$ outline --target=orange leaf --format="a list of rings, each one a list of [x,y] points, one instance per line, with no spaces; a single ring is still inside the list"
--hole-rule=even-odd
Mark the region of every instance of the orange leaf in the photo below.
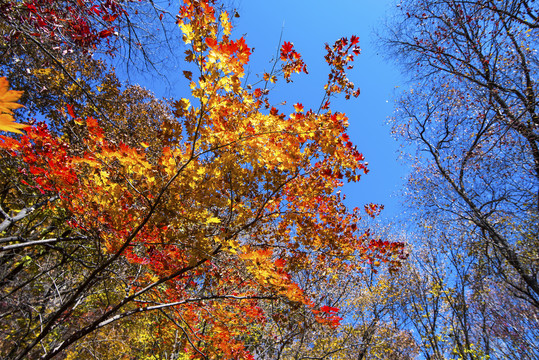
[[[22,133],[19,129],[23,129],[27,127],[29,127],[29,125],[22,124],[14,122],[14,120],[12,116],[8,114],[0,114],[0,131],[12,132],[22,134]]]
[[[18,109],[24,106],[15,102],[22,96],[23,91],[18,91],[8,90],[9,86],[9,81],[4,77],[0,77],[0,112],[2,113],[13,114],[12,109]]]
[[[217,43],[216,39],[208,37],[208,38],[205,39],[206,44],[211,48],[214,48],[215,47]]]
[[[24,106],[15,102],[20,98],[23,92],[19,91],[8,90],[9,88],[9,81],[4,77],[0,77],[0,130],[5,131],[19,133],[23,133],[19,130],[26,127],[29,125],[20,124],[15,122],[12,114],[13,114],[12,110],[17,109]]]

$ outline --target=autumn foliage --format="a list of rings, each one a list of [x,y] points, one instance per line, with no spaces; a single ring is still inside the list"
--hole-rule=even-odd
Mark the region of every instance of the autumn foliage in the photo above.
[[[186,46],[185,61],[199,72],[183,71],[190,84],[190,96],[174,101],[174,117],[165,119],[155,128],[145,128],[149,142],[130,138],[128,143],[119,139],[112,123],[91,117],[80,117],[70,105],[64,110],[70,124],[70,135],[55,134],[43,123],[30,127],[20,136],[2,135],[0,142],[3,171],[0,236],[3,266],[2,309],[8,309],[0,324],[5,341],[0,345],[1,357],[50,359],[60,354],[69,358],[85,358],[89,348],[111,354],[129,351],[132,356],[158,352],[189,358],[252,359],[259,336],[271,337],[274,323],[286,324],[286,315],[300,311],[320,326],[337,328],[343,320],[334,301],[321,302],[317,293],[299,286],[298,275],[308,273],[319,282],[332,284],[332,273],[361,272],[365,264],[385,263],[394,269],[405,256],[402,243],[373,239],[368,231],[357,227],[362,215],[358,208],[348,211],[339,189],[345,181],[358,181],[367,170],[362,157],[347,135],[348,117],[330,109],[330,97],[342,92],[347,97],[360,94],[344,73],[358,52],[357,37],[337,41],[326,57],[331,69],[321,111],[305,110],[299,102],[289,115],[270,103],[267,88],[245,88],[242,83],[251,52],[243,37],[234,40],[228,12],[217,12],[210,1],[184,1],[177,20]],[[288,81],[294,73],[308,72],[300,54],[286,41],[281,48],[282,70],[270,75],[275,82],[281,76]],[[48,7],[24,3],[32,17],[24,21],[45,32],[50,23],[39,25],[51,12]],[[74,42],[96,43],[114,28],[107,27],[84,36],[68,33]],[[120,6],[83,10],[101,16],[106,23],[123,14]],[[18,97],[8,92],[5,78],[0,90],[9,113]],[[125,343],[105,350],[97,344],[112,334]],[[12,123],[1,122],[3,132],[18,130]],[[369,205],[366,214],[374,216],[379,209]],[[140,340],[154,336],[158,342]]]
[[[51,49],[57,51],[73,51],[73,49],[84,52],[91,52],[104,40],[113,37],[116,25],[117,19],[127,14],[120,1],[113,0],[99,1],[66,1],[62,2],[51,0],[29,0],[25,1],[6,1],[0,6],[3,20],[15,25],[14,31],[10,32],[3,41],[12,42],[38,42],[51,44]]]
[[[474,0],[414,0],[401,3],[399,14],[388,28],[384,44],[399,65],[404,65],[415,85],[401,95],[392,123],[395,135],[412,154],[408,158],[412,164],[405,191],[405,201],[412,216],[406,219],[406,230],[415,221],[416,229],[408,234],[414,243],[412,260],[399,273],[402,292],[395,314],[405,322],[411,323],[423,358],[516,359],[538,359],[539,265],[539,117],[537,112],[538,74],[538,7],[536,2],[527,0]]]

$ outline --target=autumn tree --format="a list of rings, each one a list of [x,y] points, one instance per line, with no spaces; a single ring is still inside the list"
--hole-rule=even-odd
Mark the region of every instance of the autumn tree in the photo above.
[[[0,7],[0,53],[0,71],[14,87],[25,92],[20,102],[25,106],[25,111],[20,114],[29,123],[35,118],[46,118],[54,131],[65,132],[64,123],[67,119],[65,111],[67,103],[81,113],[99,116],[107,130],[116,127],[114,116],[107,110],[125,106],[126,97],[119,97],[114,94],[122,91],[122,85],[116,77],[112,64],[131,74],[131,68],[144,68],[146,74],[151,73],[158,77],[162,69],[162,57],[169,55],[170,59],[180,58],[181,51],[173,52],[171,44],[180,41],[178,32],[169,31],[175,27],[176,16],[168,11],[169,2],[153,1],[70,1],[30,0],[26,1],[5,1]]]
[[[346,209],[339,189],[345,181],[358,181],[366,169],[362,156],[346,135],[347,115],[330,109],[332,97],[342,92],[345,98],[359,94],[344,72],[359,53],[358,37],[343,38],[326,47],[331,73],[323,92],[323,106],[317,111],[307,110],[298,102],[291,113],[272,105],[266,88],[241,84],[251,51],[243,38],[234,38],[228,12],[216,10],[211,1],[184,1],[177,20],[186,48],[184,77],[190,81],[190,96],[174,101],[173,112],[144,90],[129,86],[123,93],[112,83],[107,92],[133,100],[129,106],[92,109],[90,104],[60,108],[67,120],[66,133],[55,134],[43,123],[27,128],[21,136],[1,136],[0,260],[2,277],[0,298],[2,343],[0,353],[3,358],[19,359],[148,357],[158,358],[247,359],[258,353],[254,346],[282,333],[283,328],[291,329],[292,344],[313,328],[337,329],[340,325],[339,291],[324,298],[318,293],[332,284],[332,273],[360,273],[364,265],[397,267],[405,256],[402,243],[372,238],[369,231],[358,227],[363,211]],[[292,43],[285,41],[280,50],[280,70],[264,77],[288,80],[296,73],[306,72],[306,65]],[[4,78],[2,106],[10,113],[21,93],[8,92]],[[115,116],[114,125],[123,125],[126,132],[116,131],[104,117],[107,113]],[[2,130],[11,131],[14,125],[2,122]],[[366,214],[376,214],[375,205],[366,207]]]
[[[517,295],[538,306],[539,286],[537,280],[537,260],[539,157],[538,147],[537,116],[535,112],[537,60],[535,53],[537,33],[532,25],[536,10],[534,5],[525,1],[480,2],[459,1],[416,1],[403,8],[403,19],[388,41],[410,66],[417,66],[421,86],[402,98],[398,111],[394,129],[405,139],[417,144],[425,159],[418,164],[433,175],[425,189],[433,194],[424,198],[424,206],[432,206],[458,219],[471,222],[483,240],[479,248],[489,254],[491,269],[513,287]]]
[[[537,240],[539,232],[539,136],[536,110],[537,76],[537,5],[528,1],[497,1],[419,0],[400,5],[398,18],[388,27],[385,42],[389,50],[412,75],[413,86],[400,97],[392,124],[397,138],[416,149],[410,158],[413,170],[408,180],[406,200],[416,217],[416,246],[428,256],[418,258],[415,279],[411,301],[407,301],[408,313],[418,311],[414,322],[434,342],[426,352],[435,358],[442,358],[453,351],[463,358],[480,358],[487,355],[496,358],[535,356],[537,349],[528,346],[536,341],[535,325],[528,315],[537,312],[539,297]],[[501,333],[487,335],[473,326],[499,329],[508,308],[517,309],[511,317],[512,323],[501,326],[507,335],[519,333],[524,336],[503,337]],[[451,338],[440,342],[440,331],[451,334]],[[498,300],[506,299],[508,307],[502,312]],[[445,297],[430,295],[445,291]],[[526,355],[518,351],[525,347]]]
[[[364,271],[351,271],[347,268],[335,269],[328,269],[321,274],[318,272],[304,271],[299,277],[298,283],[317,305],[321,310],[329,312],[336,321],[342,322],[341,326],[327,326],[317,320],[315,315],[305,311],[290,312],[278,307],[272,307],[272,316],[277,320],[264,327],[264,331],[274,336],[261,338],[255,346],[256,359],[298,359],[313,358],[346,359],[413,359],[419,349],[413,336],[401,321],[402,317],[395,317],[393,310],[394,304],[401,295],[401,289],[397,286],[394,277],[396,269],[392,267],[380,267],[376,260],[365,266]],[[370,234],[375,240],[371,245],[388,238],[386,234]],[[374,224],[363,219],[360,223],[367,228],[373,228]],[[406,260],[407,254],[402,252],[400,260]],[[393,242],[401,242],[394,237]]]

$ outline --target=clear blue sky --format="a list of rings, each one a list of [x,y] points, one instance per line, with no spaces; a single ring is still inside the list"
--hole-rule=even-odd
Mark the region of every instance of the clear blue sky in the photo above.
[[[277,0],[268,1],[236,0],[240,17],[236,22],[236,36],[245,35],[248,46],[256,48],[252,56],[250,81],[257,82],[256,74],[271,69],[270,59],[275,56],[282,30],[284,41],[292,41],[307,63],[309,75],[296,75],[292,84],[278,83],[273,93],[273,100],[286,100],[289,104],[300,102],[307,108],[317,109],[322,95],[322,87],[327,80],[328,67],[323,58],[325,42],[331,44],[341,36],[359,35],[362,53],[356,61],[355,67],[348,76],[361,90],[360,98],[347,101],[334,101],[333,109],[346,113],[351,121],[348,134],[369,163],[370,172],[357,184],[346,186],[344,191],[347,195],[347,204],[352,207],[371,202],[385,204],[384,215],[389,216],[399,214],[399,205],[394,196],[402,182],[401,178],[405,175],[406,166],[397,160],[397,144],[390,135],[390,128],[385,124],[387,117],[392,115],[397,86],[402,85],[402,81],[396,68],[384,60],[380,49],[376,48],[373,28],[382,25],[385,16],[394,10],[395,0],[339,0],[335,1]]]

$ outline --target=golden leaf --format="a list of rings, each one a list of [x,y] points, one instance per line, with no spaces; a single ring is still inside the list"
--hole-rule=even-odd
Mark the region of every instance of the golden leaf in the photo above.
[[[28,126],[28,125],[16,123],[12,115],[13,114],[12,110],[17,109],[24,106],[15,102],[22,96],[23,91],[17,91],[9,90],[9,81],[4,77],[0,77],[0,131],[13,132],[22,134],[22,132],[18,129],[22,129]]]
[[[223,27],[223,31],[224,35],[229,36],[231,33],[231,25],[229,21],[228,15],[226,12],[222,12],[220,16],[221,26]]]
[[[221,220],[219,218],[215,217],[211,217],[206,220],[206,224],[219,223],[221,223]]]
[[[0,114],[0,131],[12,132],[22,134],[22,133],[19,129],[23,129],[29,126],[27,125],[14,122],[14,120],[12,116],[8,114]]]
[[[23,92],[21,91],[8,90],[9,86],[9,81],[4,77],[0,77],[0,112],[7,114],[13,114],[12,109],[18,109],[24,106],[15,102],[21,97]]]

